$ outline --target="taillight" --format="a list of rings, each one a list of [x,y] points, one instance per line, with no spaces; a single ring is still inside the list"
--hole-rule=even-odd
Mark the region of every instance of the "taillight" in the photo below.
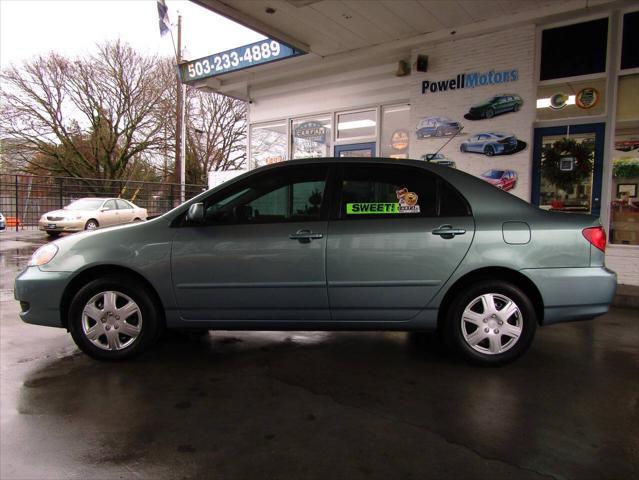
[[[597,226],[595,227],[589,227],[582,230],[583,235],[592,245],[601,250],[605,252],[606,244],[606,234],[604,228],[601,226]]]

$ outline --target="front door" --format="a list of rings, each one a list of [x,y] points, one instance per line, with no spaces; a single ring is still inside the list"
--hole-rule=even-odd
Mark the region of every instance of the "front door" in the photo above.
[[[375,156],[375,143],[374,142],[370,143],[363,143],[344,145],[335,145],[335,157],[365,157],[370,158]]]
[[[232,185],[211,195],[204,203],[206,224],[202,225],[183,225],[178,228],[172,247],[172,280],[181,317],[185,320],[329,320],[325,267],[326,263],[327,215],[325,204],[328,166],[301,166],[281,167]]]
[[[419,313],[442,287],[465,256],[473,239],[474,221],[463,198],[449,186],[432,174],[421,169],[387,165],[351,164],[344,165],[338,182],[341,192],[335,214],[337,218],[330,222],[327,249],[327,270],[330,306],[333,320],[383,320],[398,321],[407,320]]]
[[[532,194],[531,203],[549,210],[600,215],[605,123],[541,128],[535,128],[533,156]]]

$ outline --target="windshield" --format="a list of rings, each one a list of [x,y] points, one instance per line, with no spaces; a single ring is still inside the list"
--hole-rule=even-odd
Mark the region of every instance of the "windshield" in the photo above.
[[[70,210],[97,210],[102,205],[103,201],[102,199],[82,199],[75,201],[64,208]]]
[[[484,176],[482,177],[493,179],[499,179],[503,176],[504,172],[505,171],[499,170],[490,170],[481,175]]]

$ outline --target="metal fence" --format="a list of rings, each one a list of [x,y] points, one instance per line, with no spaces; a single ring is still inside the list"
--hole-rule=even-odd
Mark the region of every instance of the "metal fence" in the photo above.
[[[62,208],[75,200],[85,197],[111,197],[127,199],[139,206],[147,209],[149,217],[157,216],[180,204],[180,185],[171,183],[130,181],[28,175],[0,174],[0,212],[7,218],[7,228],[37,228],[38,219],[46,212]],[[190,199],[208,188],[204,185],[194,185],[186,184],[185,189],[185,199]]]

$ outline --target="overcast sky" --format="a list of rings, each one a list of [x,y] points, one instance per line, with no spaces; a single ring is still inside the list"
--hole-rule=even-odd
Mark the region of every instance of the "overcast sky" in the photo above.
[[[140,52],[168,56],[173,54],[170,34],[160,38],[156,0],[0,0],[0,68],[12,63],[17,63],[51,51],[71,56],[94,52],[96,43],[119,38],[129,43]],[[166,0],[171,22],[176,24],[178,11],[183,15],[183,43],[186,48],[186,58],[193,59],[260,40],[263,36],[241,26],[187,0]]]

